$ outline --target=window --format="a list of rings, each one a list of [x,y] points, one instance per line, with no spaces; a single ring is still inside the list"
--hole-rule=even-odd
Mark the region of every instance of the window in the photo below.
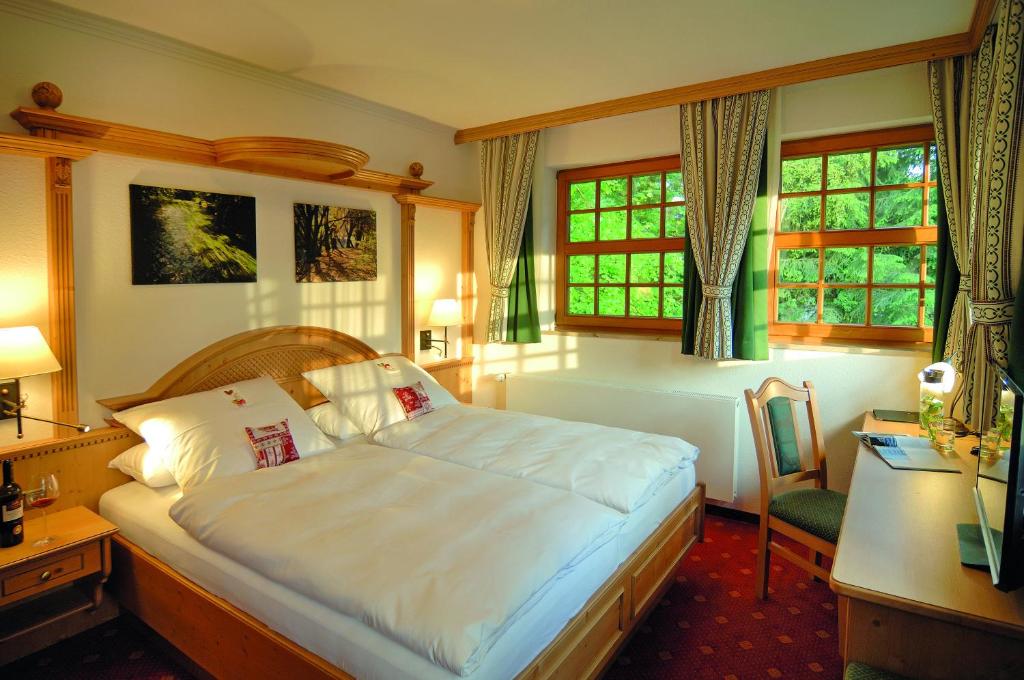
[[[936,258],[937,189],[932,125],[926,125],[789,142],[782,144],[782,180],[772,262],[774,293],[771,297],[770,332],[773,336],[834,338],[856,340],[920,342],[931,340]]]
[[[646,160],[561,171],[558,176],[557,280],[560,286],[555,321],[561,328],[660,330],[680,330],[683,304],[683,251],[685,243],[685,200],[678,155]]]

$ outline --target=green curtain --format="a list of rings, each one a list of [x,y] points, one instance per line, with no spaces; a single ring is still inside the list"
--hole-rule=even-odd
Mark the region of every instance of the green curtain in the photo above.
[[[527,208],[523,235],[515,271],[510,286],[506,327],[506,341],[516,343],[540,343],[541,339],[536,289],[533,238],[532,201]]]
[[[767,317],[769,200],[768,195],[768,150],[766,144],[761,159],[757,194],[750,231],[736,278],[732,287],[733,347],[734,358],[752,360],[768,360],[768,321]],[[691,249],[687,247],[684,252],[684,290],[682,350],[684,354],[694,354],[697,319],[703,294]]]
[[[1022,274],[1019,281],[1018,288],[1014,302],[1013,313],[1010,329],[1008,367],[1008,374],[1020,385],[1024,385],[1024,274]],[[1022,271],[1024,271],[1024,263],[1022,263]]]
[[[947,214],[944,201],[943,192],[937,190],[937,217],[936,268],[935,295],[933,317],[933,338],[932,359],[934,363],[948,359],[944,354],[952,313],[960,281],[960,274],[954,256],[950,240]],[[937,187],[943,186],[938,166],[936,168]]]

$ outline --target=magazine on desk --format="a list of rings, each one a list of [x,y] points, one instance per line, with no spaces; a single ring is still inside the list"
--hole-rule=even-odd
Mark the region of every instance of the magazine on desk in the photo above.
[[[956,461],[952,456],[946,457],[935,450],[928,438],[923,437],[854,431],[854,435],[894,469],[960,473],[961,471]]]

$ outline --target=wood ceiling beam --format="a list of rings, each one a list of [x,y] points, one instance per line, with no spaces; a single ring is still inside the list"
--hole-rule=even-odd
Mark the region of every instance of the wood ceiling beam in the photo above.
[[[674,88],[593,103],[460,130],[455,133],[454,142],[460,144],[530,131],[562,126],[581,122],[765,89],[966,54],[976,49],[990,20],[997,0],[977,0],[967,32],[831,57]]]

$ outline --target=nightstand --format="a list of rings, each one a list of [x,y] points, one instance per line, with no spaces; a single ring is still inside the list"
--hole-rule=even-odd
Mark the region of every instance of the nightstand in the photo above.
[[[44,534],[42,517],[25,520],[25,539],[21,545],[0,550],[0,663],[7,662],[116,616],[116,605],[111,602],[104,603],[103,588],[111,569],[110,541],[117,527],[84,507],[79,506],[49,514],[49,532],[56,540],[45,546],[35,547],[31,544]],[[100,610],[106,615],[89,617]]]

